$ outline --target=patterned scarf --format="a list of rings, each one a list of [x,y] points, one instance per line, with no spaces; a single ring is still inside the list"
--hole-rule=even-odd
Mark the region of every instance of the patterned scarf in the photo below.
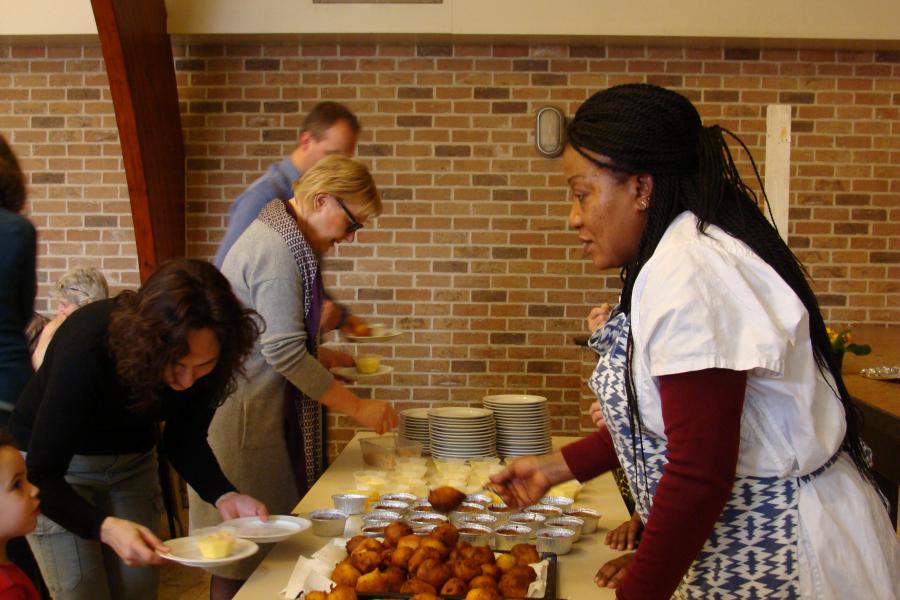
[[[324,427],[325,419],[323,406],[303,393],[288,381],[285,386],[284,407],[286,442],[291,459],[298,491],[301,496],[308,491],[324,471],[325,443]],[[318,331],[322,308],[323,290],[318,257],[300,231],[288,201],[274,200],[266,205],[257,218],[275,231],[286,243],[299,269],[303,288],[304,321],[307,334],[306,347],[311,356],[317,356]]]

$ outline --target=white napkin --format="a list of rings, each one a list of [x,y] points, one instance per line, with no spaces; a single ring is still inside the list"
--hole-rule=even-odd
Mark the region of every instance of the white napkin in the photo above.
[[[323,561],[300,556],[294,568],[286,586],[281,592],[284,597],[290,600],[294,599],[302,593],[313,591],[330,591],[336,584],[328,578],[333,568]]]
[[[325,574],[330,574],[336,565],[347,557],[346,547],[347,539],[341,538],[333,538],[329,543],[325,545],[313,554],[312,558],[318,560],[327,565],[329,570]]]
[[[537,579],[529,585],[528,591],[525,597],[534,598],[542,598],[545,594],[547,582],[547,577],[550,561],[549,559],[545,559],[537,563],[533,563],[529,565],[534,569],[537,575]]]

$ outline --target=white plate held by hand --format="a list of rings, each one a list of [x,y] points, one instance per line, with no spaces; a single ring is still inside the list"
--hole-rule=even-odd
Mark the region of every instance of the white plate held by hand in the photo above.
[[[395,369],[388,365],[381,364],[374,373],[362,373],[358,371],[356,367],[334,367],[330,368],[330,372],[343,378],[352,381],[358,381],[391,373]]]
[[[203,557],[196,537],[181,537],[163,542],[171,550],[167,553],[157,551],[158,555],[164,558],[187,566],[204,567],[213,567],[228,564],[251,556],[257,552],[259,548],[256,543],[244,539],[236,538],[231,554],[227,557],[211,559]]]
[[[267,522],[260,521],[259,517],[242,517],[224,521],[220,526],[233,528],[235,537],[257,543],[274,543],[279,542],[311,527],[311,522],[307,519],[288,515],[278,516],[272,515]]]
[[[347,339],[354,342],[375,342],[388,340],[398,336],[405,332],[401,330],[395,329],[384,329],[376,332],[372,335],[364,336],[359,336],[352,334],[343,334]]]

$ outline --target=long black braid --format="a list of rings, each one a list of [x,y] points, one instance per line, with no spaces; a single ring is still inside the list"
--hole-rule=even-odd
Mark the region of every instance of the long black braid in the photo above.
[[[647,224],[642,234],[636,256],[621,269],[623,289],[618,310],[630,315],[633,286],[640,270],[653,253],[670,224],[683,210],[691,211],[698,219],[698,229],[703,233],[710,223],[745,243],[787,283],[801,300],[809,315],[809,332],[816,362],[821,373],[830,372],[836,384],[834,391],[844,407],[847,425],[843,446],[866,479],[872,481],[859,433],[861,418],[849,395],[833,353],[818,302],[808,282],[805,269],[760,210],[756,195],[741,179],[722,132],[731,134],[746,151],[759,181],[759,174],[749,150],[736,135],[717,126],[703,127],[699,114],[689,100],[673,91],[647,84],[628,84],[607,89],[592,96],[580,107],[568,128],[568,143],[591,163],[619,174],[651,173],[654,183],[647,213]],[[627,344],[626,391],[633,450],[645,470],[642,436],[642,422],[638,408],[632,372],[633,339],[629,328]],[[602,162],[586,151],[608,157]],[[646,493],[646,472],[642,476]]]

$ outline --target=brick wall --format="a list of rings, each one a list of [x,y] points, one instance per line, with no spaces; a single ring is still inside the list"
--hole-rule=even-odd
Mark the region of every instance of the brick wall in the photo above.
[[[385,215],[328,259],[330,289],[363,316],[409,330],[393,344],[374,347],[396,371],[380,385],[359,388],[361,393],[396,401],[402,407],[432,402],[477,403],[483,394],[506,391],[542,393],[552,399],[554,432],[573,432],[588,424],[580,408],[586,356],[571,345],[572,336],[583,332],[588,307],[616,297],[617,273],[594,273],[564,225],[568,209],[559,160],[540,159],[533,147],[534,113],[549,103],[569,114],[593,91],[621,82],[648,81],[677,89],[695,101],[706,121],[721,124],[741,135],[760,163],[764,161],[766,104],[793,104],[790,244],[809,268],[828,321],[836,323],[899,323],[900,314],[900,52],[709,49],[543,45],[275,44],[210,45],[175,46],[188,164],[188,249],[191,256],[210,257],[223,233],[228,203],[271,163],[291,151],[304,113],[323,98],[345,102],[360,115],[364,128],[357,155],[373,168],[385,201]],[[0,46],[0,131],[10,137],[31,176],[31,214],[40,231],[41,291],[67,266],[99,262],[116,287],[135,284],[137,271],[121,158],[102,60],[96,46],[14,46]],[[335,448],[352,435],[352,425],[343,418],[331,423]],[[747,162],[740,153],[741,166],[751,183]]]

